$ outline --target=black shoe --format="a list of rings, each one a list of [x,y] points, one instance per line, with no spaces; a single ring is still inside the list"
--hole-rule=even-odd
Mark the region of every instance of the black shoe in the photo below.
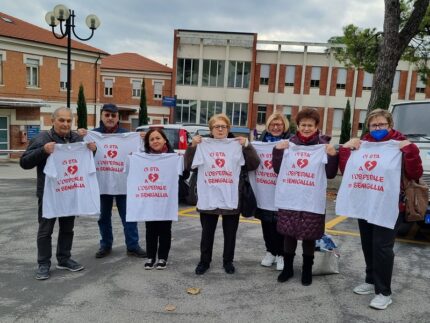
[[[293,266],[293,262],[295,254],[285,254],[283,258],[284,258],[284,267],[282,271],[279,276],[278,275],[277,281],[282,283],[287,281],[290,279],[289,278],[293,277],[294,273]]]
[[[209,268],[210,267],[209,264],[203,262],[199,262],[199,263],[196,268],[195,271],[196,274],[199,275],[203,275]]]
[[[103,258],[107,256],[111,253],[112,249],[110,248],[101,248],[96,252],[95,257],[98,258]]]
[[[131,256],[140,257],[138,258],[143,258],[147,257],[147,255],[146,251],[139,246],[139,247],[135,248],[137,249],[131,250],[127,250],[127,255]]]
[[[43,264],[39,265],[38,269],[36,272],[36,274],[35,279],[40,280],[45,280],[49,278],[50,277],[49,273],[50,267],[50,265],[46,264]]]
[[[224,269],[227,274],[234,274],[235,272],[235,268],[232,262],[225,262],[223,266]]]
[[[144,265],[144,269],[146,270],[150,270],[154,268],[155,264],[155,259],[148,259],[148,260]]]
[[[58,269],[62,269],[67,270],[74,272],[80,271],[84,269],[84,266],[71,259],[68,259],[65,261],[57,264],[56,268]]]
[[[308,255],[303,255],[302,277],[301,280],[303,286],[308,286],[312,284],[312,269],[314,257],[312,254],[312,256]]]
[[[166,269],[167,265],[167,261],[163,259],[159,259],[156,265],[156,269],[158,270],[162,270]]]

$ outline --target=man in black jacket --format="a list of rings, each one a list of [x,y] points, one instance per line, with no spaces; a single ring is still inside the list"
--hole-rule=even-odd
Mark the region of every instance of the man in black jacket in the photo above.
[[[70,109],[66,108],[58,108],[53,112],[52,117],[53,127],[48,131],[42,132],[32,140],[20,160],[20,166],[24,169],[31,169],[37,166],[37,186],[38,208],[38,220],[39,224],[37,236],[38,262],[38,267],[35,278],[39,280],[44,280],[49,278],[49,272],[51,264],[52,247],[51,238],[56,220],[56,218],[48,219],[42,217],[42,206],[44,189],[45,175],[43,171],[48,158],[54,151],[55,144],[61,144],[72,143],[82,141],[82,137],[75,133],[71,132],[72,116]],[[71,258],[71,250],[73,238],[74,216],[58,217],[59,229],[56,256],[58,263],[56,268],[72,271],[79,271],[85,268]],[[88,148],[94,152],[96,148],[94,143],[89,143]]]

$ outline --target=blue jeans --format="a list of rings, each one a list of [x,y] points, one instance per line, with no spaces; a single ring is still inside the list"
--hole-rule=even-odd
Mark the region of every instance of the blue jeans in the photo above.
[[[113,199],[115,198],[117,207],[123,226],[124,230],[125,242],[128,250],[133,251],[139,247],[139,236],[138,231],[137,222],[126,222],[126,195],[104,195],[100,195],[101,207],[101,213],[98,222],[101,237],[100,244],[100,248],[107,249],[111,249],[113,242],[112,223],[111,219],[112,215]]]

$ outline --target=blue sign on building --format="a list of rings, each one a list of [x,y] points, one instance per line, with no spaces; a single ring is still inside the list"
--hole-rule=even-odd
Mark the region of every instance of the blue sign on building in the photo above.
[[[164,106],[171,107],[175,107],[176,105],[176,99],[175,97],[163,96],[162,101],[162,105]]]
[[[27,138],[30,140],[34,138],[40,131],[40,126],[38,125],[27,125]]]

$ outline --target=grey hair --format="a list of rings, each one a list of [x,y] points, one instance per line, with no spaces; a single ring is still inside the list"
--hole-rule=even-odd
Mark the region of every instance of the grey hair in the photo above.
[[[71,110],[72,109],[70,109],[66,107],[60,107],[56,109],[55,109],[51,116],[51,120],[55,120],[58,116],[59,112],[64,110],[69,111],[70,114],[73,120],[73,114]]]

